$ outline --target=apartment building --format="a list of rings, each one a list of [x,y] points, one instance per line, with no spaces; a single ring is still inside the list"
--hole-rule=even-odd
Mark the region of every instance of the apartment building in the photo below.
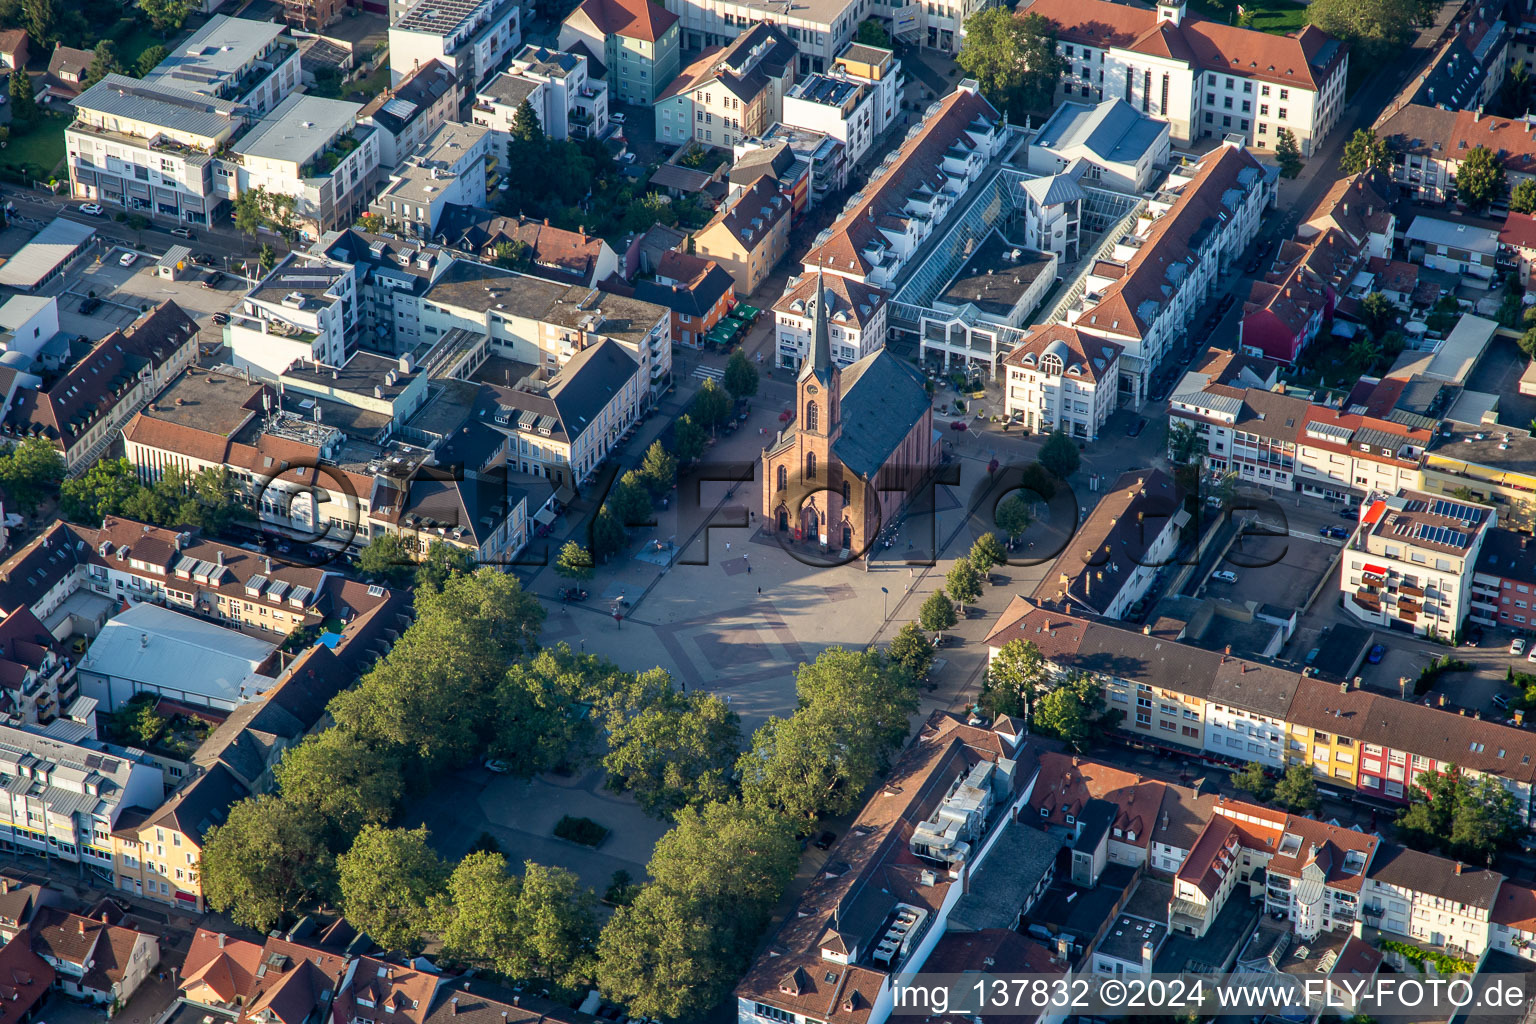
[[[681,69],[681,46],[678,14],[651,0],[584,0],[561,24],[558,40],[559,50],[571,52],[579,45],[603,64],[613,101],[641,106],[653,106]]]
[[[462,96],[469,97],[494,73],[499,70],[522,42],[521,6],[512,0],[417,0],[392,20],[389,29],[390,86],[396,86],[421,66],[435,60],[450,68],[457,78]]]
[[[390,173],[388,182],[370,204],[369,212],[382,218],[386,232],[418,239],[433,239],[445,212],[449,206],[478,206],[486,201],[486,158],[492,155],[493,133],[481,125],[449,122],[441,126]]]
[[[1121,98],[1110,98],[1097,103],[1061,102],[1030,141],[1026,164],[1032,173],[1051,176],[1081,166],[1085,178],[1107,188],[1139,194],[1151,188],[1155,174],[1170,163],[1171,128],[1168,122],[1148,116]]]
[[[114,330],[79,359],[63,368],[48,387],[15,389],[0,421],[0,438],[17,441],[38,436],[53,443],[71,473],[83,471],[115,439],[120,428],[196,357],[198,325],[173,302],[166,301],[138,318],[125,329]]]
[[[496,259],[498,246],[508,244],[523,248],[524,256],[516,269],[529,275],[567,284],[596,285],[618,276],[620,269],[619,257],[604,239],[586,234],[584,230],[570,231],[551,226],[546,218],[542,221],[524,217],[508,217],[482,209],[449,207],[439,223],[437,234],[443,246],[454,255],[491,262]],[[437,246],[427,246],[428,253],[436,251]]]
[[[349,266],[355,278],[362,343],[372,350],[398,356],[415,352],[425,341],[421,327],[421,299],[434,277],[452,262],[452,257],[439,246],[376,235],[353,228],[327,235],[311,250],[334,263]]]
[[[1169,122],[1173,140],[1184,146],[1203,138],[1238,136],[1257,149],[1273,149],[1281,128],[1292,132],[1303,156],[1309,156],[1337,122],[1342,111],[1349,59],[1348,46],[1311,25],[1287,35],[1275,35],[1190,15],[1182,0],[1163,0],[1153,10],[1100,0],[1037,0],[1017,12],[1021,15],[1039,14],[1058,24],[1057,50],[1070,64],[1062,86],[1062,97],[1096,102],[1119,97],[1145,113]]]
[[[654,276],[637,280],[632,288],[635,299],[668,309],[672,312],[671,335],[675,343],[696,349],[703,346],[705,335],[735,308],[734,282],[729,273],[713,260],[675,251],[667,251],[658,260]],[[621,291],[616,286],[610,285],[610,291]]]
[[[358,112],[358,122],[375,129],[379,144],[381,170],[388,171],[413,152],[445,123],[456,120],[463,97],[455,74],[448,65],[433,59],[417,67],[396,86],[377,95]]]
[[[1074,437],[1092,439],[1117,406],[1121,346],[1105,339],[1085,336],[1065,324],[1051,324],[1030,328],[1022,341],[1003,357],[1005,414],[1029,430],[1046,433],[1059,428]]]
[[[294,363],[305,360],[339,366],[358,345],[359,302],[354,268],[323,256],[291,252],[247,292],[225,331],[234,366],[273,381]]]
[[[366,207],[377,180],[381,157],[380,143],[373,128],[358,122],[361,104],[303,94],[289,97],[231,146],[231,152],[240,159],[233,196],[256,188],[295,199],[293,215],[301,235],[310,240],[351,223]]]
[[[1504,166],[1510,188],[1536,174],[1536,123],[1528,118],[1498,117],[1482,113],[1481,108],[1450,110],[1414,102],[1388,115],[1376,127],[1377,134],[1387,142],[1393,153],[1393,178],[1413,199],[1438,203],[1453,200],[1455,175],[1469,152],[1480,146],[1491,151]]]
[[[1484,539],[1498,517],[1492,506],[1443,498],[1413,490],[1400,490],[1390,497],[1374,500],[1362,509],[1360,528],[1345,549],[1340,583],[1345,608],[1364,622],[1454,642],[1469,611],[1472,579]]]
[[[1274,203],[1276,177],[1238,142],[1224,142],[1194,166],[1175,169],[1129,235],[1117,242],[1108,258],[1099,260],[1087,275],[1083,297],[1067,313],[1066,322],[1083,334],[1109,340],[1122,347],[1118,385],[1121,405],[1140,405],[1152,374],[1176,341],[1182,341],[1185,330],[1217,281],[1241,255],[1260,229],[1262,213]]]
[[[300,55],[297,45],[281,24],[216,14],[140,80],[147,83],[163,85],[231,102],[245,109],[256,118],[269,113],[301,85]]]
[[[1406,937],[1455,956],[1480,960],[1493,941],[1493,914],[1504,878],[1498,873],[1409,848],[1396,843],[1382,842],[1371,859],[1361,897],[1361,920],[1366,926]]]
[[[854,280],[836,276],[824,277],[802,274],[789,279],[785,292],[774,304],[777,366],[795,370],[811,353],[817,280],[823,281],[822,291],[832,361],[844,367],[884,347],[887,302],[881,291]]]
[[[850,43],[837,57],[828,71],[814,73],[793,89],[786,101],[783,121],[787,125],[821,133],[842,143],[845,148],[845,159],[851,166],[859,163],[875,141],[893,127],[901,102],[901,63],[892,50],[861,43]]]
[[[1288,817],[1280,842],[1266,868],[1265,911],[1284,915],[1299,938],[1307,941],[1336,928],[1351,929],[1360,918],[1361,896],[1366,884],[1366,870],[1382,841],[1374,835],[1294,816]]]
[[[1471,584],[1469,618],[1479,625],[1500,627],[1522,633],[1536,626],[1536,558],[1536,549],[1528,535],[1492,526],[1486,533],[1481,551],[1476,561]]]
[[[925,110],[923,121],[845,207],[838,219],[818,236],[804,258],[804,269],[845,277],[879,288],[889,288],[905,264],[1002,151],[1009,136],[1002,118],[970,80],[962,80],[955,90]]]
[[[739,296],[746,297],[754,294],[788,251],[791,205],[771,178],[764,177],[749,187],[735,191],[722,202],[711,219],[692,236],[696,252],[717,262],[732,276]]]
[[[799,74],[803,75],[827,70],[853,38],[859,23],[877,12],[873,6],[860,0],[817,0],[813,3],[792,4],[779,0],[668,0],[666,9],[677,17],[682,49],[700,51],[713,46],[723,46],[760,23],[771,23],[787,34],[799,52]]]
[[[711,49],[681,72],[658,96],[653,109],[658,141],[683,143],[691,138],[695,144],[707,147],[733,148],[740,141],[760,135],[772,124],[783,119],[784,100],[795,80],[796,51],[786,34],[771,24],[761,23],[753,26],[722,49]]]
[[[1503,5],[1480,2],[1467,7],[1453,23],[1450,36],[1415,83],[1411,101],[1450,110],[1474,110],[1492,104],[1510,68],[1514,34],[1503,16],[1506,10]]]
[[[56,641],[42,621],[26,605],[12,608],[0,624],[0,709],[13,724],[42,725],[60,715],[73,701],[77,693],[77,668],[63,645]]]
[[[609,126],[608,86],[604,79],[592,77],[587,56],[528,44],[515,56],[508,69],[490,80],[478,91],[472,113],[473,123],[491,129],[498,154],[505,159],[514,120],[524,100],[530,104],[546,137],[555,140],[601,138]]]

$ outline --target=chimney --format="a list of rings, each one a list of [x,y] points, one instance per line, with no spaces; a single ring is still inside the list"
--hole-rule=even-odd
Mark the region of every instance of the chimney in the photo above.
[[[449,1010],[450,1015],[457,1015],[458,998],[456,996],[450,999]]]
[[[80,935],[85,935],[85,919],[81,918],[77,922],[78,931]]]
[[[1231,645],[1225,645],[1223,652],[1224,656],[1230,656],[1232,652]]]
[[[221,548],[217,553],[216,558],[218,567],[222,568],[224,564],[224,553]]]
[[[1444,707],[1446,702],[1445,694],[1441,693],[1443,694],[1439,694],[1437,698],[1439,707]]]
[[[1152,630],[1151,624],[1143,624],[1142,631],[1143,635],[1150,635]]]
[[[1455,864],[1455,874],[1459,876],[1463,873],[1463,864],[1458,860]]]
[[[226,936],[224,933],[220,932],[217,936],[218,948],[222,949],[225,948]]]
[[[1339,687],[1341,693],[1347,693],[1349,689],[1349,685],[1347,680],[1345,680],[1340,682]]]

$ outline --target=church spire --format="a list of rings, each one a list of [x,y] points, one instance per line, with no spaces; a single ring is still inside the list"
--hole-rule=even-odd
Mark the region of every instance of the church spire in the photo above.
[[[829,378],[832,368],[829,337],[825,313],[826,296],[822,268],[818,265],[815,291],[813,301],[811,351],[807,360],[803,363],[800,376],[801,380],[813,374],[824,381]]]

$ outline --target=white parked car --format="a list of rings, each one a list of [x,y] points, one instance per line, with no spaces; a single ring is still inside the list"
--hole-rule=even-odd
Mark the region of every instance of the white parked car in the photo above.
[[[123,254],[119,261],[120,265],[124,267],[131,267],[136,261],[138,257],[137,253],[130,251]]]
[[[92,216],[101,216],[104,212],[103,207],[95,203],[87,203],[79,207],[79,212]]]
[[[1509,651],[1511,655],[1519,655],[1525,652],[1526,642],[1523,638],[1516,638],[1511,641]]]
[[[621,112],[614,112],[610,114],[610,119],[613,123],[621,125],[626,124],[626,115]]]
[[[1212,573],[1211,580],[1228,584],[1236,584],[1238,577],[1234,572],[1224,570],[1220,570]]]

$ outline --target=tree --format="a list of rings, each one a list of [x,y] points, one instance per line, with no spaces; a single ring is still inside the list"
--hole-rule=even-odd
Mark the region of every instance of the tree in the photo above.
[[[597,923],[597,900],[591,890],[581,887],[577,875],[562,867],[548,867],[528,860],[513,909],[512,954],[507,964],[509,974],[520,979],[536,979],[570,992],[593,975],[596,967],[595,954],[599,931]]]
[[[440,937],[444,954],[453,961],[509,975],[518,952],[516,917],[519,881],[508,872],[505,856],[497,852],[477,851],[468,854],[455,866],[448,879],[445,896],[434,905],[434,926]]]
[[[278,790],[289,804],[310,810],[330,824],[332,837],[353,836],[366,824],[387,824],[404,795],[405,785],[399,758],[393,748],[371,745],[347,729],[333,728],[308,736],[303,742],[285,751],[273,772]]]
[[[1346,143],[1340,161],[1340,168],[1346,174],[1358,174],[1372,169],[1390,174],[1392,163],[1392,152],[1385,140],[1378,138],[1372,128],[1364,127],[1355,131],[1353,135]]]
[[[1303,165],[1299,147],[1293,134],[1288,128],[1280,127],[1277,131],[1277,139],[1275,147],[1275,155],[1280,175],[1288,179],[1295,179],[1299,174]]]
[[[594,564],[590,552],[572,539],[561,548],[554,567],[557,574],[568,579],[579,580],[586,580],[591,578],[594,572]]]
[[[520,777],[529,777],[561,765],[582,762],[595,733],[591,718],[580,714],[582,703],[593,703],[592,697],[604,691],[604,682],[614,674],[600,658],[572,652],[567,643],[541,650],[533,657],[510,666],[494,690],[491,716],[495,724],[490,750],[507,764],[510,772]]]
[[[22,10],[25,27],[34,46],[51,45],[59,40],[57,28],[59,17],[54,0],[22,0]]]
[[[116,44],[109,38],[98,41],[93,51],[93,58],[86,71],[83,83],[87,87],[96,83],[109,74],[121,74],[123,70],[117,55]]]
[[[711,379],[706,379],[703,383],[690,406],[690,412],[700,425],[712,431],[727,422],[732,413],[732,402],[726,391]]]
[[[532,258],[532,247],[526,242],[520,239],[514,239],[510,241],[497,242],[493,248],[493,261],[496,266],[506,269],[514,269],[522,267]]]
[[[1262,764],[1254,760],[1246,763],[1242,769],[1232,775],[1232,783],[1238,789],[1249,793],[1261,801],[1269,799],[1272,787]]]
[[[1536,179],[1524,178],[1511,191],[1509,204],[1511,211],[1524,214],[1536,213]]]
[[[669,491],[675,485],[677,469],[677,460],[657,440],[648,448],[641,467],[640,472],[652,494],[659,497]]]
[[[359,216],[355,225],[361,231],[372,234],[379,234],[385,230],[385,223],[381,215],[370,213],[366,213]]]
[[[730,775],[740,751],[741,734],[738,717],[720,697],[699,690],[691,694],[679,694],[624,721],[608,738],[609,751],[603,761],[611,789],[633,793],[645,813],[666,819],[684,806],[698,806],[706,802],[724,799],[731,795]]]
[[[1372,291],[1361,300],[1359,309],[1361,321],[1373,338],[1380,338],[1394,325],[1397,315],[1397,310],[1382,292]],[[1179,424],[1187,430],[1187,425]]]
[[[855,41],[859,43],[888,49],[892,47],[892,41],[890,35],[884,27],[878,20],[871,18],[861,22],[856,33]]]
[[[1406,46],[1423,11],[1423,4],[1418,0],[1318,0],[1307,8],[1307,21],[1336,37],[1348,40],[1365,60],[1376,60]]]
[[[954,605],[942,588],[933,593],[920,607],[918,623],[925,632],[939,633],[955,626],[958,621]]]
[[[0,453],[0,486],[7,497],[8,511],[15,511],[27,515],[32,515],[47,496],[58,493],[65,476],[65,465],[62,457],[50,441],[41,437],[31,437]]]
[[[678,459],[685,463],[689,463],[699,458],[703,453],[707,439],[706,431],[690,414],[684,414],[675,421],[673,430],[674,438],[672,449]]]
[[[1311,767],[1305,764],[1297,764],[1289,767],[1273,788],[1273,799],[1276,804],[1294,813],[1306,814],[1316,810],[1321,805]]]
[[[1047,110],[1069,65],[1064,57],[1057,54],[1055,33],[1049,20],[1035,13],[1019,19],[1006,7],[983,9],[965,20],[965,44],[955,62],[969,76],[976,79],[987,97],[1020,120],[1029,112],[1041,113]]]
[[[1077,470],[1082,462],[1076,444],[1062,431],[1058,428],[1048,436],[1041,449],[1038,460],[1042,466],[1056,478],[1065,479]]]
[[[258,253],[258,265],[263,276],[271,273],[277,262],[276,252],[270,244],[263,242]]]
[[[1002,544],[992,532],[984,532],[976,539],[967,557],[984,581],[992,568],[1005,563],[1007,556]]]
[[[396,534],[380,534],[373,537],[358,555],[355,565],[358,572],[372,581],[397,586],[401,585],[414,574],[416,565],[402,539]]]
[[[887,653],[892,662],[902,667],[914,681],[921,681],[926,677],[933,660],[933,646],[916,623],[909,622],[903,625],[890,642]]]
[[[293,196],[267,191],[263,185],[253,189],[245,189],[235,200],[233,206],[234,223],[237,229],[246,235],[254,235],[263,227],[277,231],[291,242],[297,233],[296,212],[296,200]]]
[[[512,139],[525,146],[542,148],[547,140],[537,113],[529,100],[524,99],[514,114],[510,134]]]
[[[314,814],[269,793],[237,802],[230,810],[226,821],[208,831],[200,861],[202,887],[209,905],[228,915],[235,923],[264,933],[303,902],[329,892],[334,883],[334,865],[325,843],[322,828]]]
[[[1418,774],[1410,791],[1410,807],[1400,815],[1397,824],[1412,845],[1426,849],[1439,848],[1449,855],[1461,859],[1487,863],[1498,849],[1511,843],[1524,831],[1513,795],[1493,777],[1469,778],[1453,764],[1445,769]]]
[[[628,534],[623,524],[613,513],[610,507],[605,504],[594,517],[591,529],[591,549],[595,557],[604,560],[623,549],[628,540]]]
[[[180,29],[194,8],[194,0],[137,0],[138,5],[158,31],[167,32]]]
[[[620,907],[600,935],[597,980],[603,995],[625,1004],[631,1014],[677,1020],[700,1020],[726,996],[747,962],[772,909],[782,895],[798,864],[799,848],[789,822],[770,811],[737,801],[681,810],[675,826],[657,844],[647,869],[651,879],[629,906]]]
[[[1038,495],[1040,499],[1048,502],[1053,498],[1056,491],[1056,484],[1049,471],[1037,461],[1029,463],[1021,470],[1019,489],[1032,492]]]
[[[430,544],[426,557],[417,565],[414,576],[416,587],[424,589],[440,589],[451,576],[473,573],[479,567],[475,552],[443,541],[434,541]]]
[[[946,576],[945,590],[960,606],[960,613],[964,614],[965,605],[976,601],[981,594],[982,579],[974,564],[967,558],[956,559]]]
[[[757,393],[759,384],[759,375],[757,370],[748,359],[744,351],[739,348],[731,354],[724,372],[723,382],[727,391],[738,401],[749,398]]]
[[[133,466],[127,459],[102,459],[94,464],[81,476],[64,480],[60,483],[60,512],[70,521],[98,527],[106,516],[120,514],[126,502],[142,489]]]
[[[351,848],[336,861],[341,908],[346,918],[387,950],[418,951],[431,924],[431,908],[449,876],[445,866],[429,845],[426,827],[409,830],[368,825],[359,832]]]
[[[1506,173],[1498,158],[1487,147],[1479,145],[1466,154],[1455,176],[1456,197],[1461,203],[1474,210],[1483,210],[1504,196],[1508,188]]]
[[[1517,342],[1518,346],[1524,354],[1531,358],[1536,358],[1536,325],[1525,330]]]
[[[1101,683],[1087,674],[1074,674],[1036,700],[1031,726],[1034,731],[1059,739],[1074,751],[1081,752],[1095,733],[1113,726],[1120,716],[1118,710],[1106,714]]]
[[[29,126],[37,119],[38,111],[33,96],[33,88],[31,80],[25,69],[14,69],[10,75],[9,90],[12,120],[22,126]]]
[[[135,63],[135,69],[141,78],[146,75],[167,58],[168,54],[166,47],[159,44],[154,44],[143,50]]]
[[[1014,638],[1004,645],[988,666],[979,702],[990,718],[1005,715],[1027,718],[1032,705],[1048,680],[1048,672],[1042,653],[1033,642]]]
[[[1014,492],[998,503],[994,512],[995,524],[1007,535],[1009,545],[1014,545],[1032,523],[1032,517],[1028,505],[1020,494]]]

